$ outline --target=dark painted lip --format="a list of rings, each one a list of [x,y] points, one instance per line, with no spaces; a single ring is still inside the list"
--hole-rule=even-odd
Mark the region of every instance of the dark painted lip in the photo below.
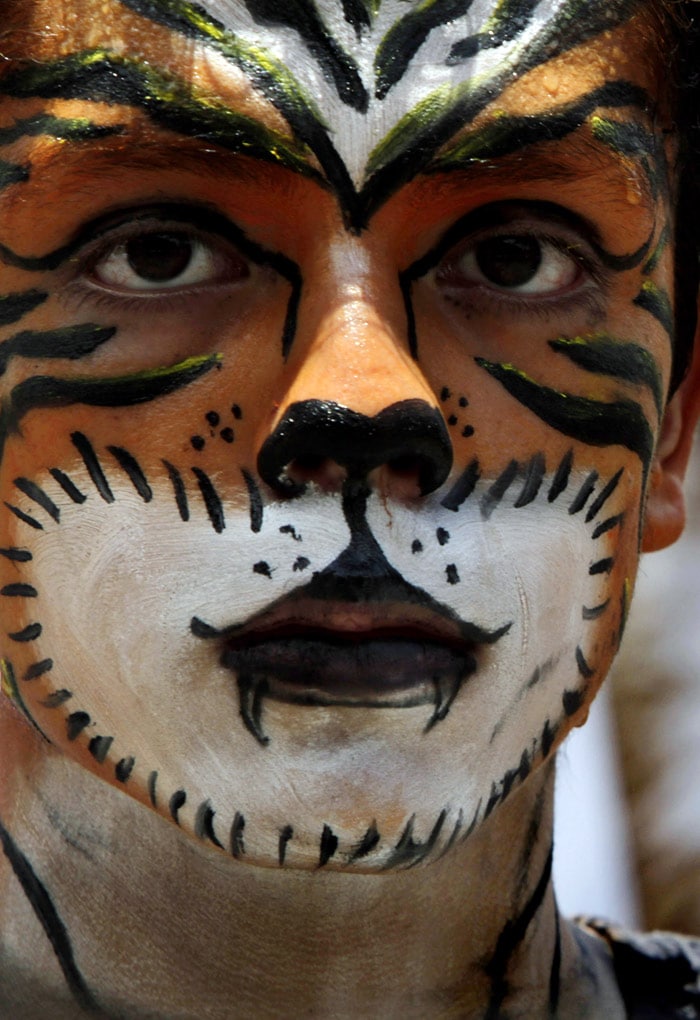
[[[426,730],[445,718],[463,683],[476,671],[479,647],[496,643],[511,627],[510,621],[492,631],[460,619],[450,607],[440,605],[427,593],[392,579],[377,586],[374,578],[327,579],[317,574],[311,584],[296,590],[240,624],[217,628],[197,617],[191,619],[192,634],[206,640],[215,639],[222,649],[221,663],[235,673],[239,691],[241,716],[247,728],[262,745],[268,742],[261,723],[265,698],[311,706],[334,705],[369,708],[410,707],[424,704],[434,706]]]

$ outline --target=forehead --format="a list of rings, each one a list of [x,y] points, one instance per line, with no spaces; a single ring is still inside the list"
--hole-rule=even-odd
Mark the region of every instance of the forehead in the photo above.
[[[210,0],[202,5],[180,0],[66,0],[62,3],[40,2],[17,13],[20,23],[5,52],[9,57],[31,58],[33,65],[13,89],[15,74],[10,73],[10,95],[98,100],[140,107],[166,124],[168,108],[181,113],[187,92],[197,94],[185,134],[210,121],[220,130],[217,100],[239,112],[242,137],[248,118],[266,123],[273,136],[241,138],[254,156],[257,141],[281,162],[303,158],[349,200],[360,188],[378,194],[417,162],[426,167],[448,142],[482,117],[518,112],[532,116],[610,83],[643,79],[648,91],[655,92],[643,24],[647,3],[636,0],[439,0],[414,4],[401,0],[295,0],[284,5],[271,0]],[[600,105],[620,106],[621,90],[608,96]]]

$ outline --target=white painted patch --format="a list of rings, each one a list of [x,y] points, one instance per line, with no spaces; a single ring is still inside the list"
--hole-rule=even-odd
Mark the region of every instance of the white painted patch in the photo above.
[[[379,867],[399,838],[406,819],[416,813],[416,836],[427,836],[441,810],[446,809],[443,844],[461,816],[465,827],[480,812],[506,773],[519,765],[523,751],[534,755],[547,719],[554,725],[562,715],[562,693],[582,686],[574,655],[578,644],[595,669],[599,635],[614,628],[614,615],[595,622],[582,620],[582,607],[600,604],[607,596],[605,575],[589,576],[589,563],[609,553],[610,535],[593,542],[595,523],[568,512],[569,499],[550,504],[543,493],[530,506],[514,509],[517,485],[485,520],[479,507],[487,484],[483,483],[456,513],[442,507],[436,495],[421,501],[419,509],[370,496],[367,520],[389,563],[409,582],[460,618],[493,632],[509,623],[510,629],[495,645],[478,649],[478,671],[464,684],[447,717],[426,733],[431,705],[403,708],[309,707],[266,700],[262,720],[271,743],[263,748],[241,724],[235,676],[220,663],[222,642],[195,637],[189,626],[194,616],[219,629],[248,620],[309,580],[341,554],[350,539],[339,496],[309,491],[302,498],[265,505],[260,532],[252,532],[248,509],[237,492],[227,501],[224,480],[216,480],[225,500],[226,527],[220,535],[213,530],[203,506],[191,497],[192,520],[181,522],[167,481],[153,479],[154,501],[145,505],[127,484],[109,478],[117,500],[108,505],[99,498],[86,474],[74,471],[75,482],[91,495],[82,507],[61,499],[50,479],[38,479],[61,504],[61,524],[46,520],[44,531],[20,537],[31,545],[35,560],[22,568],[22,578],[40,592],[31,607],[44,628],[31,650],[36,659],[52,657],[51,689],[68,688],[74,695],[66,707],[41,714],[41,725],[63,740],[66,710],[88,712],[94,722],[75,744],[97,734],[115,737],[102,773],[114,782],[114,765],[120,758],[136,758],[132,783],[145,784],[150,771],[157,771],[159,806],[180,788],[188,793],[180,823],[192,830],[197,807],[207,800],[216,812],[215,830],[224,844],[236,811],[246,816],[246,844],[250,857],[264,863],[276,863],[278,832],[288,824],[295,828],[287,860],[308,866],[317,863],[321,827],[330,823],[347,852],[375,818],[384,840],[365,866]],[[568,493],[575,492],[583,477],[572,477]]]

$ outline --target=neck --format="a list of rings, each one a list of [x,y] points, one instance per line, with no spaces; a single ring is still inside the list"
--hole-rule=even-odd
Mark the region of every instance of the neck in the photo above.
[[[606,955],[594,942],[573,934],[558,917],[551,885],[553,767],[537,771],[464,844],[452,848],[435,864],[380,876],[314,872],[281,872],[253,867],[201,847],[133,801],[67,761],[49,755],[40,769],[14,776],[12,796],[8,786],[2,795],[6,853],[0,862],[0,962],[0,988],[11,987],[13,1015],[44,1017],[49,1002],[57,1020],[76,1017],[76,1000],[90,1013],[111,1018],[190,1016],[267,1018],[283,1016],[435,1018],[449,1016],[490,1020],[505,1016],[535,1018],[623,1017]],[[52,906],[33,903],[19,877],[17,853],[40,881]]]

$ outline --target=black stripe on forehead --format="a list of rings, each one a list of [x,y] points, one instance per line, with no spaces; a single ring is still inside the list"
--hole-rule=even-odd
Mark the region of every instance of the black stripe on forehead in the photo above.
[[[1,79],[0,90],[11,98],[78,99],[142,109],[159,127],[217,145],[224,149],[287,167],[301,174],[317,177],[307,161],[307,152],[294,141],[271,130],[261,123],[196,93],[188,82],[153,68],[147,61],[120,56],[99,49],[73,54],[48,63],[22,62]],[[71,136],[83,139],[98,138],[124,129],[92,125],[85,127],[82,122],[75,122]],[[57,137],[65,137],[69,127],[59,128],[55,118],[42,117],[44,128]],[[38,133],[38,127],[30,122],[26,133]]]
[[[644,5],[644,0],[567,0],[514,59],[503,60],[486,80],[471,81],[465,68],[465,81],[458,86],[437,88],[388,131],[370,156],[365,184],[358,190],[331,139],[330,131],[301,83],[274,56],[248,44],[201,8],[182,0],[120,0],[123,5],[150,20],[213,48],[248,73],[253,84],[281,111],[298,137],[314,152],[338,198],[349,226],[360,230],[387,198],[423,169],[448,140],[488,106],[515,79],[585,41],[621,25]],[[430,4],[412,5],[377,42],[363,34],[364,46],[376,46],[376,96],[379,102],[392,86],[386,84],[389,68],[392,83],[405,77],[414,65],[414,57],[432,26],[450,16],[467,12],[471,0],[435,0]],[[517,37],[530,22],[533,6],[528,0],[501,0],[492,16],[498,46]],[[310,24],[321,25],[315,3],[296,1],[306,12],[306,34]],[[249,0],[249,8],[260,13],[263,7],[269,19],[270,0]],[[316,62],[323,73],[323,62],[310,47],[307,58]],[[455,63],[454,53],[445,63]],[[422,33],[413,30],[419,21]]]

